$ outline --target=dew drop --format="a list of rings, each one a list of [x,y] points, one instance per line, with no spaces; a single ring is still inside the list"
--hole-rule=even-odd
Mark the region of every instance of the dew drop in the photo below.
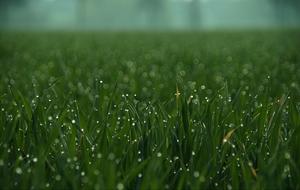
[[[22,173],[22,169],[19,167],[17,167],[15,171],[16,171],[17,174],[21,175]]]

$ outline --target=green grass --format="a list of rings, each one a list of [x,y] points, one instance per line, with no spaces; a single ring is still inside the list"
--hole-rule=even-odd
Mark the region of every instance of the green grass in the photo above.
[[[0,189],[207,189],[300,189],[300,60],[300,44],[299,31],[274,31],[254,32],[159,33],[0,33]]]

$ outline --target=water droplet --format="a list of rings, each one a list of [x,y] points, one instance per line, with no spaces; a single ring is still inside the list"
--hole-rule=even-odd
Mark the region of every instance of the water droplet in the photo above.
[[[117,186],[117,190],[123,190],[124,189],[124,185],[122,183],[118,183]]]
[[[35,162],[35,163],[39,160],[36,158],[37,157],[33,158],[33,162]]]
[[[162,155],[159,151],[157,154],[157,157],[161,157]]]
[[[102,154],[100,153],[98,153],[97,156],[97,158],[100,158],[98,159],[102,158]]]
[[[18,167],[17,167],[15,171],[16,171],[17,174],[21,175],[22,173],[22,169]]]
[[[193,174],[195,178],[198,178],[200,175],[198,171],[195,171],[194,174]]]

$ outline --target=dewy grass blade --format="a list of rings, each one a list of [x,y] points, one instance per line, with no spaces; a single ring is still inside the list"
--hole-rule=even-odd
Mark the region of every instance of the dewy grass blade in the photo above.
[[[83,32],[38,32],[12,33],[0,32],[0,186],[7,189],[196,189],[299,189],[300,159],[299,149],[300,139],[299,75],[300,45],[299,31],[288,31],[185,32],[137,33]]]

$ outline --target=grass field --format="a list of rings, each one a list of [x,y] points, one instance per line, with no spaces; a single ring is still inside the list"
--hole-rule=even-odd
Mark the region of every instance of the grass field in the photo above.
[[[299,31],[275,31],[245,32],[156,33],[0,33],[0,183],[1,189],[192,189],[300,189],[300,38]]]

